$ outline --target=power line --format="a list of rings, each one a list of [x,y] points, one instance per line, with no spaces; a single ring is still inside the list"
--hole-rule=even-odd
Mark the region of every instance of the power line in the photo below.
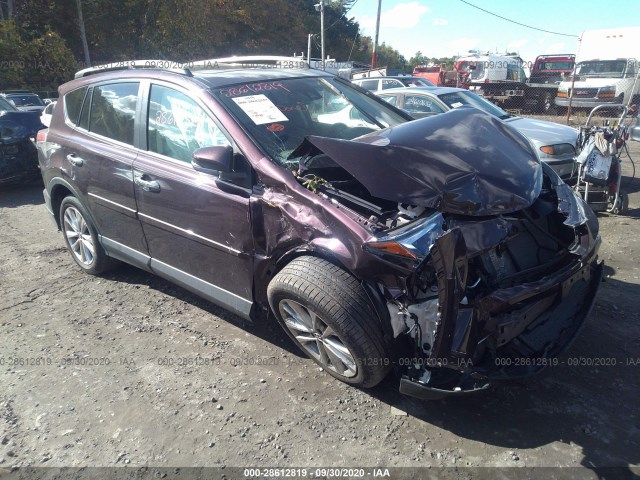
[[[578,35],[567,34],[563,33],[555,32],[535,27],[518,22],[499,15],[472,4],[464,0],[460,0],[461,2],[486,13],[499,18],[506,21],[531,29],[539,31],[556,35],[578,38]]]
[[[357,4],[358,0],[355,0],[343,14],[333,23],[327,28],[324,30],[326,31],[330,29],[338,23],[342,18],[344,16]]]

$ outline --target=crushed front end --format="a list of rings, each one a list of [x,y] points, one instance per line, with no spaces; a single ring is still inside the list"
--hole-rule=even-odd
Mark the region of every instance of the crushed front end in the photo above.
[[[528,140],[503,122],[477,110],[459,108],[447,113],[403,124],[349,141],[310,136],[297,152],[302,170],[321,179],[318,193],[341,209],[363,216],[357,222],[368,227],[373,235],[363,246],[364,255],[353,270],[355,275],[374,285],[386,303],[390,351],[405,394],[425,398],[483,390],[494,381],[528,376],[557,361],[556,356],[571,343],[592,308],[603,271],[597,256],[600,240],[597,220],[590,208],[566,185],[548,165],[541,164]]]
[[[381,286],[386,297],[394,338],[398,345],[397,371],[401,377],[400,389],[402,393],[422,398],[434,398],[450,394],[462,394],[485,388],[494,381],[528,376],[557,363],[557,355],[569,345],[583,324],[594,302],[602,274],[602,265],[597,256],[600,240],[597,221],[590,209],[563,184],[555,184],[546,176],[539,199],[529,208],[504,216],[482,219],[435,213],[414,227],[413,239],[398,237],[392,232],[376,242],[396,242],[415,254],[417,263],[414,272],[406,278],[406,288],[392,290]],[[422,237],[416,232],[421,226],[426,234]]]

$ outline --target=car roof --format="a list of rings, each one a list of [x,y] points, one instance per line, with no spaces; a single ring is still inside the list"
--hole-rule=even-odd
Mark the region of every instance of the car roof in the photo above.
[[[23,96],[32,95],[36,96],[38,95],[32,92],[25,91],[23,92],[8,92],[3,95],[7,97],[18,96]]]
[[[295,69],[259,68],[229,68],[195,71],[191,73],[175,70],[156,68],[143,68],[114,70],[94,73],[90,75],[72,80],[60,86],[60,93],[63,95],[70,91],[80,87],[106,81],[134,80],[139,79],[164,80],[172,83],[193,82],[206,89],[217,88],[245,83],[269,82],[294,78],[333,77],[330,73],[321,70],[311,69]]]
[[[379,95],[382,95],[390,93],[414,93],[418,92],[432,94],[437,96],[441,94],[452,93],[454,92],[469,91],[464,89],[452,87],[426,87],[418,86],[416,87],[402,87],[387,89],[381,92],[376,93]]]
[[[410,75],[397,75],[395,76],[383,76],[369,77],[354,79],[350,80],[353,82],[358,81],[370,80],[389,79],[399,79],[397,80],[406,79],[410,79],[427,80],[423,78]]]

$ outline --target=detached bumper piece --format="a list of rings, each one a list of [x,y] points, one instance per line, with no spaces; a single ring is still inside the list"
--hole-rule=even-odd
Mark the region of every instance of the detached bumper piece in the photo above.
[[[0,140],[0,184],[17,182],[39,177],[39,171],[37,157],[37,151],[30,139],[26,138],[12,142],[7,142]]]

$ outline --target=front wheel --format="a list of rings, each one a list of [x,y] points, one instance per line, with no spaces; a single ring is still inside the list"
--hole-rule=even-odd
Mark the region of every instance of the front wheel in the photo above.
[[[61,203],[59,212],[61,229],[68,249],[75,262],[88,274],[97,275],[111,269],[116,262],[107,256],[99,242],[95,228],[91,223],[81,202],[73,196],[67,196]]]
[[[376,314],[360,282],[347,272],[327,261],[316,257],[303,256],[295,259],[274,276],[268,288],[268,295],[271,308],[287,333],[306,354],[332,376],[346,383],[361,387],[372,387],[379,383],[389,371],[391,364],[386,353]]]

